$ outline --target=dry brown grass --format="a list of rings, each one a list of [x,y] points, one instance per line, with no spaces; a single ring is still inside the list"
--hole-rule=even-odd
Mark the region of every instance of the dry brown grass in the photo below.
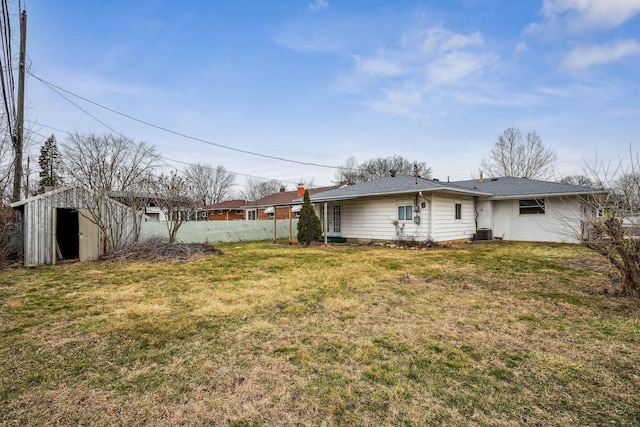
[[[300,248],[257,243],[223,245],[225,255],[184,263],[91,263],[4,272],[0,274],[0,375],[0,421],[6,425],[441,425],[637,425],[640,421],[639,302],[603,294],[602,290],[611,286],[608,272],[589,268],[590,254],[574,246],[513,244],[471,245],[422,251],[369,247]]]

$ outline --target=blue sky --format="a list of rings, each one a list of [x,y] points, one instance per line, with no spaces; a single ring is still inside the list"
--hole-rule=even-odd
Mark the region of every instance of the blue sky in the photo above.
[[[204,140],[240,149],[304,162],[338,166],[351,154],[360,160],[396,154],[428,163],[438,178],[467,179],[478,173],[481,158],[487,157],[497,137],[509,126],[538,132],[544,144],[558,152],[558,175],[581,173],[582,161],[596,158],[617,159],[640,145],[640,0],[526,0],[379,1],[371,0],[174,1],[164,0],[56,1],[28,0],[28,49],[31,71],[41,79],[130,116]],[[329,185],[335,170],[248,155],[170,134],[101,109],[67,94],[68,98],[119,133],[154,144],[167,159],[225,165],[230,171],[290,182],[313,179],[316,185]],[[64,131],[104,133],[111,131],[31,76],[27,82],[27,121],[40,134],[65,139]],[[35,157],[42,138],[35,136]]]

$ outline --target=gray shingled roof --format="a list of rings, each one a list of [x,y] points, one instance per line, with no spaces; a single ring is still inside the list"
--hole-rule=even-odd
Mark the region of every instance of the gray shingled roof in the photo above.
[[[459,186],[454,183],[448,183],[421,178],[417,179],[413,176],[402,174],[398,174],[394,177],[386,177],[378,179],[341,187],[336,189],[315,194],[310,196],[311,202],[318,202],[336,200],[342,200],[363,197],[413,193],[420,191],[424,192],[439,191],[447,191],[466,194],[489,196],[489,195],[480,190]]]
[[[418,178],[416,184],[416,178],[412,176],[398,173],[395,177],[386,177],[342,187],[332,190],[318,193],[310,196],[312,202],[319,202],[352,199],[362,197],[366,197],[413,193],[420,191],[424,192],[443,191],[468,194],[493,198],[513,198],[523,196],[572,195],[580,195],[602,193],[602,190],[576,185],[513,177],[487,178],[482,183],[476,180],[449,182],[442,182],[428,179]]]
[[[490,178],[484,179],[482,183],[478,180],[456,181],[455,185],[492,194],[492,198],[510,198],[520,196],[566,195],[581,195],[599,193],[604,191],[589,187],[523,178],[513,177],[500,177],[498,178]]]

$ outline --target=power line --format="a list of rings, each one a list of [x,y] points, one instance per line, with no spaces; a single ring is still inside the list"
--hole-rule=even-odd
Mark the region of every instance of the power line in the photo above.
[[[228,171],[236,175],[247,177],[254,178],[267,181],[276,181],[289,184],[298,184],[298,182],[289,181],[280,179],[269,178],[248,174],[232,171]],[[189,166],[194,166],[197,164],[174,159],[163,156],[159,156],[160,159],[165,161],[164,164],[171,167],[175,166],[166,162],[171,162],[178,163]],[[66,134],[71,136],[72,133],[38,122],[30,121],[32,120],[24,119],[29,123],[47,128],[61,133]],[[37,135],[44,139],[49,138],[35,131],[31,130],[32,133]],[[114,131],[116,134],[120,135],[118,132]],[[106,126],[110,129],[112,128]]]
[[[32,71],[28,74],[40,82],[59,95],[61,91],[113,113],[148,126],[188,139],[225,149],[249,155],[303,165],[333,169],[341,169],[339,167],[311,162],[307,162],[284,158],[237,148],[217,143],[189,135],[157,125],[121,112],[76,94],[38,77]]]

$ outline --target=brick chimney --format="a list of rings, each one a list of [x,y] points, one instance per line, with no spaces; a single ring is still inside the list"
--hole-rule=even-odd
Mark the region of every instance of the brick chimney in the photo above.
[[[299,183],[297,189],[297,197],[302,197],[304,194],[305,188],[304,190],[304,185],[303,183]]]

